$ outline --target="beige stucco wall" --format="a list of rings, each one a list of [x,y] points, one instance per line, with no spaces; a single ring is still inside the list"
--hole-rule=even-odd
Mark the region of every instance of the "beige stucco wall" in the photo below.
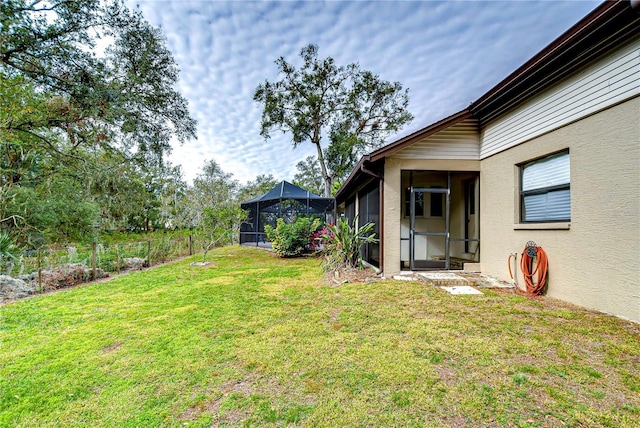
[[[471,160],[435,160],[413,159],[401,159],[390,157],[385,160],[384,182],[383,186],[384,202],[383,206],[384,210],[383,223],[384,227],[383,234],[384,243],[383,250],[384,254],[383,265],[383,272],[387,278],[400,272],[401,237],[402,199],[401,170],[461,171],[480,171],[480,162]]]
[[[481,264],[482,272],[509,280],[507,260],[510,253],[521,253],[527,241],[533,240],[547,252],[549,260],[549,296],[640,322],[640,96],[502,152],[481,161],[480,186]],[[569,230],[517,230],[518,176],[515,165],[565,148],[570,149],[571,195],[571,221]]]

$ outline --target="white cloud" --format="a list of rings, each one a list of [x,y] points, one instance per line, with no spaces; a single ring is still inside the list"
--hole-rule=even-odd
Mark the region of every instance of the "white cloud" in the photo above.
[[[598,1],[511,2],[359,1],[291,1],[273,2],[251,1],[162,1],[138,0],[129,4],[137,5],[152,25],[161,26],[181,71],[180,89],[188,100],[192,114],[198,121],[198,140],[174,148],[170,161],[182,164],[187,178],[193,178],[206,159],[214,159],[227,171],[243,182],[254,179],[257,174],[272,174],[279,179],[291,179],[298,161],[316,152],[313,146],[304,144],[293,150],[288,135],[275,135],[267,142],[259,135],[261,110],[252,98],[256,86],[265,80],[277,80],[275,61],[281,55],[294,64],[299,64],[298,51],[310,42],[318,44],[321,57],[332,56],[339,65],[355,62],[386,80],[399,81],[410,90],[410,108],[416,120],[400,134],[407,134],[464,108],[598,5]]]

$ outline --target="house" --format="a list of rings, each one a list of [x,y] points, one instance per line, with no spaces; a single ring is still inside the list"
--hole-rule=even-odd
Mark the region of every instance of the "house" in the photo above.
[[[527,242],[532,241],[545,250],[549,261],[549,279],[546,295],[640,322],[640,1],[605,2],[464,110],[363,156],[335,197],[338,208],[349,219],[358,214],[359,224],[374,221],[380,242],[366,246],[363,258],[381,268],[387,278],[404,270],[439,269],[471,269],[508,280],[510,256],[520,256]]]

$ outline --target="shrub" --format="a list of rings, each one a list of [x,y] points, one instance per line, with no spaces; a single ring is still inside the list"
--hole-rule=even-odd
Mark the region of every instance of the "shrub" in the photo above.
[[[331,233],[326,225],[321,228],[312,234],[309,246],[311,251],[318,251],[324,249],[324,235]]]
[[[276,228],[266,225],[265,230],[268,238],[272,243],[274,251],[281,257],[292,257],[299,256],[309,246],[312,235],[320,226],[320,220],[303,217],[298,217],[293,224],[285,223],[282,218],[278,218]]]
[[[375,233],[371,233],[375,223],[367,223],[356,230],[357,216],[353,219],[353,226],[350,226],[347,219],[339,218],[336,224],[327,226],[328,232],[323,235],[323,239],[325,243],[325,248],[324,253],[327,258],[326,270],[336,270],[342,268],[357,268],[361,267],[361,249],[363,244],[372,243],[376,243]]]
[[[4,232],[0,232],[0,273],[2,273],[6,270],[9,271],[13,260],[15,260],[19,250],[10,235]]]

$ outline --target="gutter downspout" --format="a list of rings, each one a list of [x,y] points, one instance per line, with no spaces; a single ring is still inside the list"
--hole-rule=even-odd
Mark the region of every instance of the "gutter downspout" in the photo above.
[[[364,260],[361,261],[361,262],[363,266],[364,266],[373,270],[376,274],[377,275],[381,274],[382,272],[381,268],[376,267],[373,265]]]
[[[363,163],[360,168],[361,171],[380,180],[381,182],[383,179],[383,177],[376,173],[364,167],[364,163]]]
[[[379,228],[380,232],[379,247],[380,268],[381,274],[383,273],[384,259],[384,242],[383,238],[384,234],[384,179],[380,179],[379,188],[379,218],[380,224]]]

